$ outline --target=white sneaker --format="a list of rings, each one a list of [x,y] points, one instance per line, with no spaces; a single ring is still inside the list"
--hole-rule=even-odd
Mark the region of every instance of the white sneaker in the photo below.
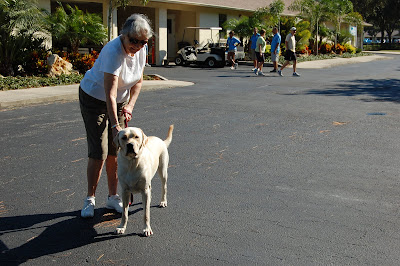
[[[256,76],[258,75],[258,68],[255,68],[253,71]]]
[[[81,211],[81,217],[84,218],[89,218],[94,217],[95,198],[96,197],[87,197],[84,201],[84,206],[82,210]]]
[[[258,69],[256,68],[252,68],[252,70],[250,71],[254,72],[254,70]]]
[[[233,66],[232,65],[230,69],[233,70],[236,68]]]
[[[238,67],[238,63],[235,63],[234,66],[235,69],[239,68]]]
[[[106,206],[108,209],[112,209],[118,212],[118,213],[122,213],[123,209],[123,204],[118,194],[110,196],[109,196],[107,200]]]
[[[300,73],[299,75],[296,71],[295,73],[294,71],[293,76],[298,77],[300,77]]]
[[[258,74],[260,76],[265,76],[265,74],[261,71],[259,71]]]
[[[283,76],[282,72],[283,71],[279,70],[277,72],[279,76]]]
[[[147,63],[146,62],[145,67],[151,67],[151,65]]]

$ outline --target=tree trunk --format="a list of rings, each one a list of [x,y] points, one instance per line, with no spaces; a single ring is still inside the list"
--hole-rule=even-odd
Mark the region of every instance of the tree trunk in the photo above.
[[[112,5],[113,5],[112,0],[110,0],[109,3],[108,19],[108,41],[111,41],[111,30],[112,18],[112,14],[113,10]]]
[[[381,29],[381,46],[383,46],[384,40],[385,30],[383,29]]]
[[[390,45],[391,43],[392,45],[392,35],[393,31],[387,30],[388,37]]]

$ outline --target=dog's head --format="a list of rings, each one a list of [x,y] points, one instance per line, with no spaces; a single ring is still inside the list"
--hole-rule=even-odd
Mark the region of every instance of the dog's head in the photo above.
[[[148,138],[140,128],[129,127],[120,131],[114,139],[114,143],[116,147],[121,149],[120,154],[125,157],[132,159],[138,159],[143,150],[147,142]]]

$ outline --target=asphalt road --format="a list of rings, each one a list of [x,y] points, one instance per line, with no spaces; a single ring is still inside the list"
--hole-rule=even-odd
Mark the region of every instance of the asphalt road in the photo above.
[[[341,66],[329,69],[299,69],[301,78],[290,77],[291,69],[286,69],[284,78],[269,74],[265,77],[256,77],[244,66],[234,71],[228,69],[206,69],[193,67],[147,68],[147,74],[156,73],[171,79],[196,82],[194,86],[141,93],[130,125],[142,128],[146,134],[165,138],[170,124],[176,124],[170,154],[168,208],[157,208],[161,194],[159,177],[153,178],[153,199],[151,211],[151,224],[155,235],[148,238],[141,237],[143,212],[139,196],[134,196],[138,203],[131,208],[126,236],[118,236],[113,233],[121,217],[105,209],[107,193],[106,177],[103,173],[97,193],[96,216],[86,221],[78,216],[86,193],[86,142],[84,128],[77,101],[28,107],[0,112],[0,140],[0,265],[11,265],[276,265],[400,265],[400,177],[399,173],[400,149],[400,56],[391,56],[395,59]]]

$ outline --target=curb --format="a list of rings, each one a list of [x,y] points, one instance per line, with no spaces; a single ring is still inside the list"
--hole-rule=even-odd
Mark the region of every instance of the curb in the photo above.
[[[0,110],[39,104],[44,104],[62,101],[73,101],[78,100],[78,94],[79,84],[72,84],[74,85],[53,86],[49,87],[33,88],[17,90],[0,91]],[[144,80],[142,87],[142,91],[150,91],[180,87],[190,86],[195,84],[191,82],[172,80]]]

